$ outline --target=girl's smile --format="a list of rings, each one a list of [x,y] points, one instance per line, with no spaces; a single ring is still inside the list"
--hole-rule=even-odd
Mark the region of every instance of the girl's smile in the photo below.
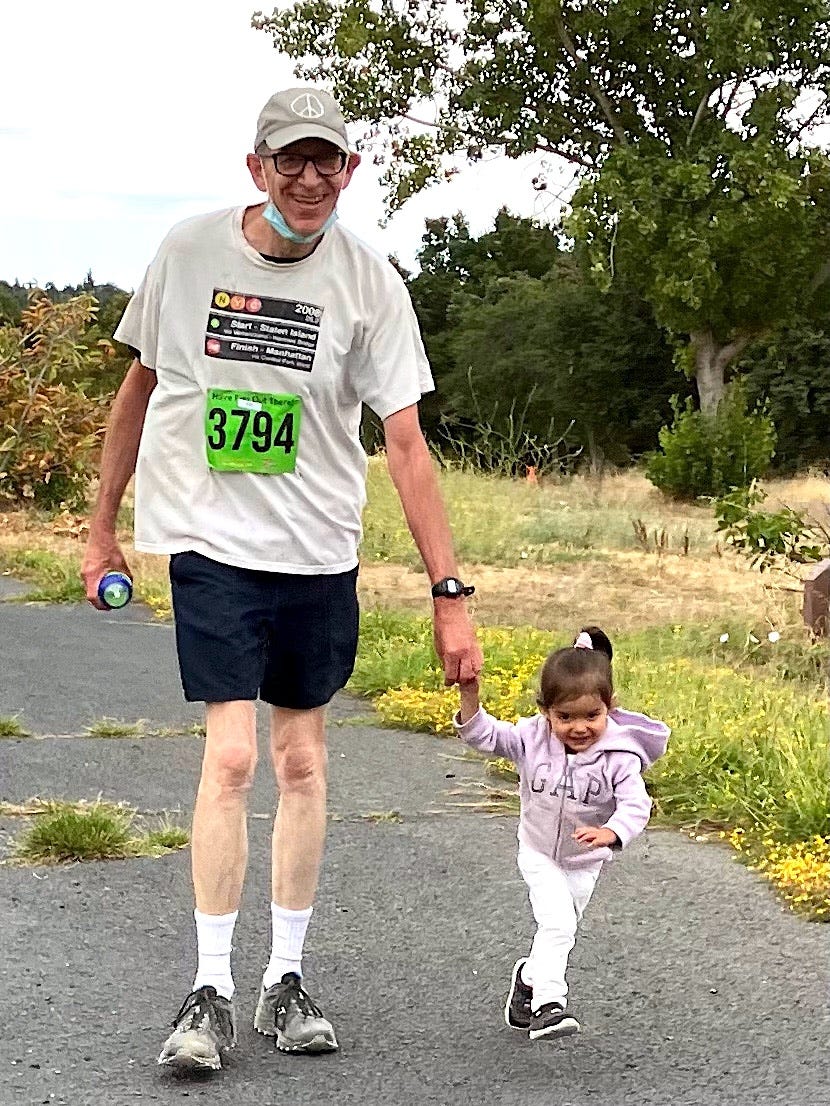
[[[571,751],[580,752],[589,748],[598,741],[606,729],[608,714],[608,709],[599,695],[593,694],[584,694],[574,699],[561,702],[548,708],[544,712],[556,737]]]

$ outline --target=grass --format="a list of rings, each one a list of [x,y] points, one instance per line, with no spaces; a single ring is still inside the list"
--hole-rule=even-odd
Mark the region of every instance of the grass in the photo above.
[[[670,553],[681,553],[686,545],[694,555],[710,555],[718,541],[710,508],[672,504],[638,474],[626,473],[601,479],[573,476],[538,484],[453,470],[442,472],[440,478],[460,560],[494,565],[553,564],[595,556],[597,550],[635,551],[642,547],[632,523],[639,519],[649,534],[665,532]],[[368,482],[369,507],[364,518],[363,558],[366,562],[383,561],[401,562],[401,550],[412,546],[401,509],[381,458],[370,459]],[[405,563],[417,564],[415,549],[405,557]]]
[[[102,717],[91,722],[86,728],[87,735],[92,737],[109,738],[143,736],[145,732],[144,722],[140,719],[132,723],[112,718]]]
[[[137,831],[134,825],[136,812],[129,806],[98,801],[93,803],[34,800],[29,804],[10,809],[6,803],[0,813],[32,816],[32,823],[12,845],[11,862],[36,865],[115,859],[143,856],[159,856],[189,844],[189,835],[186,830],[166,820],[154,829]]]
[[[671,503],[635,471],[595,479],[578,476],[532,483],[450,470],[439,473],[462,569],[478,587],[473,603],[488,657],[484,692],[488,707],[502,716],[533,711],[532,686],[541,657],[585,622],[597,621],[611,633],[618,648],[617,678],[623,702],[665,718],[675,729],[669,753],[651,773],[660,817],[675,824],[720,829],[746,860],[773,881],[795,908],[819,915],[830,881],[819,843],[830,839],[827,823],[827,645],[808,641],[801,623],[799,585],[772,572],[760,575],[720,543],[709,506]],[[350,687],[373,698],[388,724],[444,732],[456,701],[435,671],[430,624],[419,617],[430,610],[426,580],[382,458],[370,458],[360,585],[364,615],[360,651]],[[31,581],[40,597],[81,598],[76,576],[86,527],[82,520],[20,512],[3,515],[0,530],[0,568]],[[163,618],[171,613],[166,559],[130,552],[131,505],[128,498],[119,517],[119,532],[142,598]],[[830,501],[830,486],[825,478],[767,481],[768,503],[815,511]],[[499,810],[516,805],[507,765],[498,766],[472,805]]]
[[[0,569],[13,574],[25,582],[32,582],[32,588],[25,596],[25,600],[51,602],[80,602],[86,597],[79,575],[80,561],[79,556],[67,556],[43,549],[28,550],[24,549],[4,550],[0,556]]]
[[[27,731],[23,728],[19,721],[17,716],[0,716],[0,738],[16,738],[29,736]]]
[[[707,621],[723,614],[770,608],[770,624],[781,620],[777,608],[794,599],[780,590],[777,575],[761,577],[720,546],[711,511],[704,505],[677,505],[666,499],[636,470],[599,479],[577,476],[536,484],[451,470],[438,472],[463,569],[479,586],[475,601],[480,623],[513,625],[526,623],[554,628],[575,615],[575,597],[579,602],[578,619],[597,619],[614,631],[672,621]],[[387,602],[391,593],[399,606],[426,611],[428,600],[423,571],[381,456],[370,458],[359,586],[364,607]],[[32,597],[75,602],[83,598],[77,574],[87,529],[84,520],[69,515],[52,518],[30,510],[0,515],[0,568],[33,583]],[[119,515],[119,534],[136,582],[136,599],[150,606],[160,619],[170,618],[171,604],[166,558],[131,551],[131,502],[129,495]],[[824,491],[819,481],[771,481],[766,487],[772,500],[787,499],[796,506],[813,502]]]

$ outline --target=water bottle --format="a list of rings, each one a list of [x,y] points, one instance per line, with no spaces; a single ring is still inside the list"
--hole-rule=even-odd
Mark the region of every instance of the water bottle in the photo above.
[[[98,587],[98,599],[109,609],[121,609],[130,602],[132,595],[132,580],[124,572],[112,571],[105,574],[100,581]]]

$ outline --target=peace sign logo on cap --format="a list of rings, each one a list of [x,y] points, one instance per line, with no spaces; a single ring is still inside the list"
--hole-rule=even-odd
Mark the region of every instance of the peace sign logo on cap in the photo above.
[[[298,116],[305,119],[317,119],[322,117],[325,113],[325,109],[321,101],[314,95],[310,93],[305,93],[292,101],[290,105],[292,111]]]

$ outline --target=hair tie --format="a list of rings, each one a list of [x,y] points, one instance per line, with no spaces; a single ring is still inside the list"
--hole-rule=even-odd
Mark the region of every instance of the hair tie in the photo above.
[[[590,636],[586,631],[581,631],[577,637],[572,648],[581,649],[592,649],[594,648],[592,640]]]

